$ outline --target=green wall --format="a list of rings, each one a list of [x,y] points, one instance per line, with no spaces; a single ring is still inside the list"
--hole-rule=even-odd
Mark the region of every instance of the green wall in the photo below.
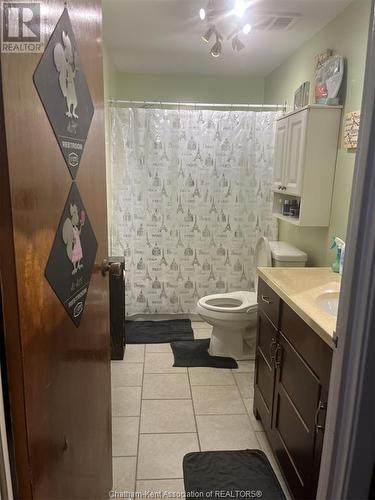
[[[347,112],[360,110],[361,104],[370,10],[370,0],[356,0],[347,7],[345,11],[299,49],[265,79],[265,103],[275,103],[287,101],[289,105],[293,104],[294,92],[303,81],[310,80],[311,86],[310,99],[313,103],[314,73],[314,59],[317,54],[328,48],[332,49],[346,58],[346,79],[342,94],[342,101],[344,105],[343,118]],[[345,240],[355,157],[355,152],[343,149],[343,130],[341,130],[337,163],[330,225],[328,229],[312,228],[299,228],[285,222],[279,221],[279,237],[295,245],[308,253],[310,257],[309,265],[329,265],[335,255],[328,249],[333,236],[338,235]]]
[[[158,101],[222,103],[226,104],[235,103],[248,103],[259,104],[264,102],[264,79],[247,77],[226,77],[178,75],[136,74],[118,73],[114,90],[114,97],[118,99],[131,100],[145,100]]]

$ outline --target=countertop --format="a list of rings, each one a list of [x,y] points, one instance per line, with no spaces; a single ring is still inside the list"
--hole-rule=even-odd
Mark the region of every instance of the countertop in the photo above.
[[[328,291],[340,292],[341,276],[333,271],[329,268],[284,268],[262,267],[257,269],[258,274],[281,298],[285,302],[327,343],[330,347],[334,347],[333,339],[337,318],[323,311],[317,304],[316,300],[319,295]]]

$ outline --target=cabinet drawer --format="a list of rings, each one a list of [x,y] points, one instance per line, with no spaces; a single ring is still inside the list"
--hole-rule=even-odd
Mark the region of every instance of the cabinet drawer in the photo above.
[[[280,318],[280,330],[285,337],[317,376],[324,387],[328,388],[332,358],[332,349],[304,322],[288,305],[283,302]]]
[[[264,312],[271,321],[277,329],[279,325],[280,297],[261,279],[259,279],[258,288],[258,308]]]

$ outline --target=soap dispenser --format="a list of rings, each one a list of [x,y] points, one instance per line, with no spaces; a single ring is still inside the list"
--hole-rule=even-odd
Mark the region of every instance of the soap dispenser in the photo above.
[[[333,272],[342,274],[342,269],[343,263],[341,257],[343,250],[344,252],[345,246],[345,242],[341,239],[339,237],[335,237],[331,246],[331,249],[335,249],[336,251],[336,258],[331,267],[331,268]]]

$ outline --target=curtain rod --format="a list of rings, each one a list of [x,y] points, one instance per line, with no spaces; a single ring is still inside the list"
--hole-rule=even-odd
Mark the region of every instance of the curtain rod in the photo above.
[[[198,107],[213,108],[218,107],[248,109],[275,109],[286,110],[286,104],[241,104],[199,103],[170,102],[160,101],[143,101],[121,100],[109,99],[108,103],[113,106],[117,104],[129,105],[129,107],[133,106],[144,107],[160,106],[189,107]]]

